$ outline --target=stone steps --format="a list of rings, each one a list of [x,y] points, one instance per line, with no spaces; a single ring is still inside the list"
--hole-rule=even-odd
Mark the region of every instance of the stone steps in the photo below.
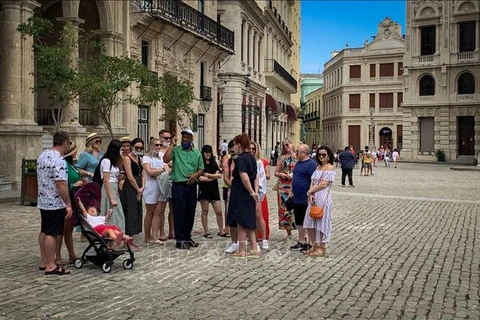
[[[13,182],[8,182],[4,181],[4,175],[0,175],[0,192],[5,191],[13,190]]]
[[[477,157],[475,156],[458,156],[455,162],[455,164],[464,165],[476,165],[477,163]]]

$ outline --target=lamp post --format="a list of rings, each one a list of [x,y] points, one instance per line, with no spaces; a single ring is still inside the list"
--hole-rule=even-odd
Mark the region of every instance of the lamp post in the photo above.
[[[369,133],[369,144],[370,150],[373,150],[374,144],[374,122],[374,116],[375,109],[374,107],[370,107],[369,112],[370,116]]]

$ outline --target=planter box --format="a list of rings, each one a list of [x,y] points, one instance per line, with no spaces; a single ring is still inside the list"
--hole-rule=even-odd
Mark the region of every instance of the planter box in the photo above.
[[[36,204],[38,196],[38,185],[36,169],[36,160],[27,160],[23,159],[22,164],[22,173],[21,196],[21,204],[24,205],[25,203]],[[35,171],[33,168],[33,163],[35,166]]]

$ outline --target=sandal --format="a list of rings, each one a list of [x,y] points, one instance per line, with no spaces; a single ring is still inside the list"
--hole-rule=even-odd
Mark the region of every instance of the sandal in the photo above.
[[[255,250],[256,251],[252,251],[248,252],[246,256],[249,258],[260,258],[260,252]]]
[[[219,232],[218,231],[217,236],[228,238],[226,237],[230,237],[230,235],[228,233],[224,232],[223,233]]]
[[[246,252],[235,252],[229,255],[230,256],[236,258],[246,258],[247,254],[246,256]]]
[[[55,259],[55,261],[54,261],[56,265],[61,267],[62,265],[63,267],[64,263],[62,259]]]
[[[66,275],[70,274],[70,271],[69,271],[58,265],[57,264],[56,268],[50,271],[45,271],[45,275]]]
[[[206,233],[208,234],[204,234],[203,237],[211,239],[212,238],[213,238],[210,233]]]
[[[38,269],[41,271],[45,271],[46,269],[46,267],[39,266]]]
[[[157,240],[163,241],[161,242],[166,242],[168,239],[165,237],[161,237]]]
[[[326,256],[326,252],[324,251],[312,251],[312,252],[308,254],[308,256],[316,258],[319,257],[324,257]]]

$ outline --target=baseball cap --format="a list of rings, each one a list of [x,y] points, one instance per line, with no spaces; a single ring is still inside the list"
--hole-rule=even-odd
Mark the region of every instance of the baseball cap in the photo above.
[[[184,134],[193,136],[193,131],[190,129],[185,129],[181,131],[182,136]]]

